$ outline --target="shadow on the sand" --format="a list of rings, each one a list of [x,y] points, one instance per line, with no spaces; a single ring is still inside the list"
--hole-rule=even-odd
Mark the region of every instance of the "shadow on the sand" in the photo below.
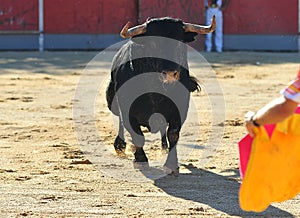
[[[246,212],[240,209],[238,196],[240,185],[238,182],[233,179],[210,172],[206,170],[200,169],[193,167],[187,168],[192,172],[189,174],[180,174],[179,177],[170,176],[166,176],[158,179],[154,181],[154,184],[168,194],[175,197],[200,203],[205,204],[217,210],[233,216],[254,217],[260,216],[263,217],[295,217],[288,212],[275,207],[271,205],[268,209],[261,213],[254,213]]]

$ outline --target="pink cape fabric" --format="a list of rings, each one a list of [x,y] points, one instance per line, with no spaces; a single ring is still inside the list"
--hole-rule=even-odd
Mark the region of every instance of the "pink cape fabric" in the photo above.
[[[243,179],[245,174],[250,156],[251,152],[251,149],[253,138],[248,134],[238,142],[239,150],[240,169],[240,174],[242,179]],[[270,138],[276,125],[274,124],[272,125],[268,125],[264,126],[269,136]]]

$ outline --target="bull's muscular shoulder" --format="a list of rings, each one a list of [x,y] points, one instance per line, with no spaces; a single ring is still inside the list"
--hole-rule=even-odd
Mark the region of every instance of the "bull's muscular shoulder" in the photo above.
[[[112,66],[114,69],[119,67],[127,62],[131,61],[138,58],[146,56],[145,55],[145,48],[143,45],[139,44],[136,43],[130,40],[119,49],[119,50],[115,55],[112,62]]]
[[[121,47],[115,55],[112,62],[112,71],[119,68],[120,66],[130,60],[130,51],[131,49],[132,43],[133,42],[129,41]]]

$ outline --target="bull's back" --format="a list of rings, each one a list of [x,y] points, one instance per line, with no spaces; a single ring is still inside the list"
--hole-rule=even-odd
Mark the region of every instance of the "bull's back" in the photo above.
[[[112,62],[111,73],[111,77],[106,91],[106,95],[107,105],[110,111],[114,114],[118,116],[119,110],[118,112],[117,108],[112,108],[113,101],[118,89],[121,85],[121,84],[125,83],[127,79],[126,76],[127,75],[130,68],[127,67],[129,61],[130,55],[129,56],[131,42],[127,42],[129,43],[124,44],[115,55]]]

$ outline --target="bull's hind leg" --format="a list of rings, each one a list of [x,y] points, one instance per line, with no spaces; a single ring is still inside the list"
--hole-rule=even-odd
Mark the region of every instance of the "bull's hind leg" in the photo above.
[[[161,144],[162,148],[164,151],[167,150],[168,146],[166,134],[166,127],[168,126],[164,126],[160,129],[161,139]]]
[[[171,126],[168,129],[167,135],[170,147],[169,150],[168,156],[166,162],[164,166],[169,172],[168,173],[173,175],[178,176],[179,172],[178,161],[176,145],[177,145],[179,139],[180,127],[175,128]]]
[[[126,155],[125,154],[126,147],[126,143],[124,139],[125,139],[124,136],[124,126],[120,118],[119,119],[119,128],[118,135],[115,139],[114,143],[114,147],[117,154],[117,155],[122,156]]]
[[[162,149],[165,150],[169,149],[168,148],[167,138],[165,132],[163,135],[162,133],[161,141],[162,145]]]

